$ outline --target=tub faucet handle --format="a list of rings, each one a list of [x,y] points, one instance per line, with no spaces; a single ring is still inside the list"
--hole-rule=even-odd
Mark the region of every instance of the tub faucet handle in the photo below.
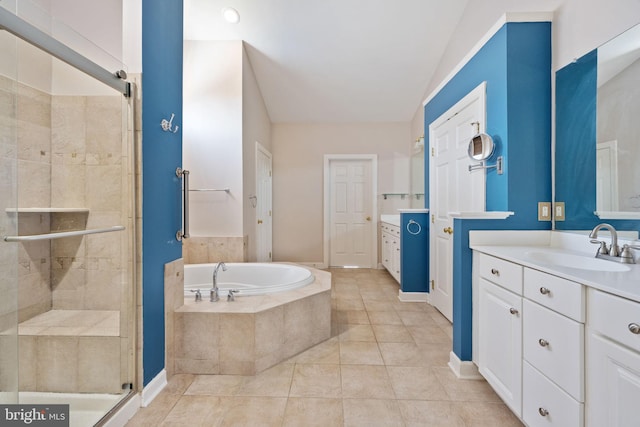
[[[238,289],[230,289],[228,290],[227,301],[233,302],[231,301],[235,301],[235,293],[239,292],[238,291]]]
[[[195,293],[195,301],[197,302],[202,301],[202,295],[200,289],[196,289],[198,290],[190,290],[190,292]]]

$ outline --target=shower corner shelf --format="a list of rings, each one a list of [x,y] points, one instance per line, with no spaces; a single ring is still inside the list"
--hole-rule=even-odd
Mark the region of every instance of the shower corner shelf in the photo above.
[[[90,211],[89,208],[76,207],[74,208],[66,208],[46,207],[42,207],[20,208],[11,207],[5,209],[5,213],[87,213]]]

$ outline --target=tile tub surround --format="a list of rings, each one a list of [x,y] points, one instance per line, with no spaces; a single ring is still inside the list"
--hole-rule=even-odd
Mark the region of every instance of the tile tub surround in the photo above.
[[[254,375],[329,338],[331,334],[331,273],[310,268],[316,280],[311,284],[295,290],[261,296],[237,297],[233,303],[223,299],[214,303],[208,302],[208,295],[204,295],[202,303],[190,298],[186,298],[183,306],[176,310],[174,320],[174,366],[167,369],[178,374],[209,374]]]
[[[243,237],[191,237],[183,241],[183,256],[185,264],[196,264],[218,262],[247,262],[247,246],[248,236]]]

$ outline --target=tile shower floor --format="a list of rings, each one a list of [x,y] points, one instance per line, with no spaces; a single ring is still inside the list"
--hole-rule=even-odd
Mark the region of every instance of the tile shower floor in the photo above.
[[[332,338],[255,376],[211,375],[174,375],[168,385],[149,407],[140,409],[127,426],[300,426],[444,426],[522,426],[485,381],[457,380],[447,365],[451,345],[452,325],[433,307],[425,303],[403,303],[398,301],[398,285],[385,270],[332,269]]]

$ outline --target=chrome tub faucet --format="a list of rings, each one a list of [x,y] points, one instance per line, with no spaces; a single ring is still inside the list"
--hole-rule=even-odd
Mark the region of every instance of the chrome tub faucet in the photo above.
[[[210,293],[210,302],[214,302],[219,301],[219,290],[217,284],[217,275],[220,268],[222,268],[223,271],[227,271],[227,268],[224,262],[219,262],[214,269],[212,280],[212,287]]]

